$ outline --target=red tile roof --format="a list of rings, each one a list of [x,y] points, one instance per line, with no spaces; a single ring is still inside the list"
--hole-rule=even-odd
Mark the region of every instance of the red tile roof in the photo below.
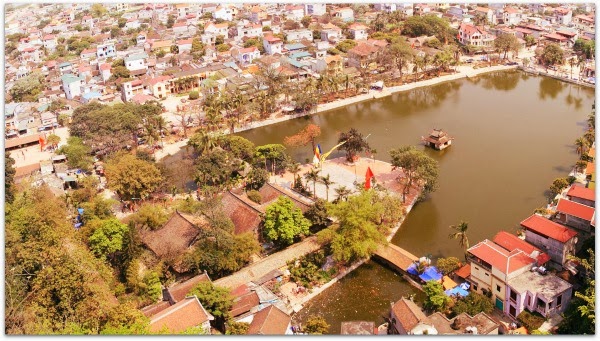
[[[394,304],[391,308],[399,323],[401,324],[405,331],[409,332],[416,326],[421,322],[428,323],[429,321],[425,314],[423,312],[413,301],[403,298],[402,298]]]
[[[234,317],[250,312],[251,309],[258,306],[260,304],[260,300],[256,292],[253,291],[236,299],[231,309],[231,315]]]
[[[291,320],[290,316],[273,305],[269,305],[269,306],[256,313],[246,334],[252,335],[256,334],[261,335],[284,335]]]
[[[543,36],[548,39],[555,40],[564,41],[569,39],[561,35],[553,33],[549,34],[547,34]]]
[[[468,252],[499,270],[502,274],[509,274],[513,272],[536,262],[533,258],[529,257],[526,253],[520,250],[517,250],[509,252],[497,244],[487,239],[468,249]]]
[[[156,333],[166,328],[172,333],[179,333],[184,331],[189,328],[197,326],[215,318],[207,312],[197,298],[194,295],[193,297],[189,297],[160,312],[152,317],[151,319],[149,328],[151,333]]]
[[[459,276],[458,277],[466,279],[471,273],[471,268],[470,264],[467,264],[455,271],[455,275]]]
[[[520,250],[524,252],[537,260],[537,265],[542,265],[550,260],[550,256],[543,252],[541,250],[525,241],[512,234],[505,231],[499,231],[493,239],[493,243],[494,242],[509,251]]]
[[[595,201],[595,191],[591,189],[581,186],[575,185],[577,184],[572,184],[568,192],[567,191],[567,196],[571,197],[580,198],[586,200]]]
[[[578,234],[577,232],[564,226],[549,220],[539,215],[533,214],[533,215],[524,220],[520,223],[523,227],[534,232],[548,237],[559,241],[564,243],[574,237]]]
[[[594,208],[568,200],[564,199],[560,199],[557,206],[557,212],[563,213],[586,220],[591,222],[594,216],[595,210]]]
[[[102,70],[111,70],[111,64],[107,63],[104,63],[100,65],[99,69]]]
[[[205,281],[210,282],[210,277],[206,274],[201,274],[185,281],[180,283],[175,284],[166,290],[170,296],[175,303],[180,301],[184,299],[195,286],[200,283]]]
[[[230,192],[226,192],[222,199],[223,206],[226,213],[232,221],[235,227],[235,234],[240,234],[246,232],[253,232],[257,231],[261,221],[260,214],[262,213],[257,209],[249,205]]]
[[[151,317],[170,307],[171,306],[169,302],[167,301],[161,301],[159,302],[145,307],[141,309],[142,313],[147,317]]]

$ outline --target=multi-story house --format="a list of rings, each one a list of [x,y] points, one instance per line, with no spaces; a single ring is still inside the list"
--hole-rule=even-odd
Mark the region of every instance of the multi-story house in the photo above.
[[[373,67],[376,59],[381,49],[375,45],[365,42],[360,42],[353,48],[349,50],[347,54],[348,58],[348,65],[359,69],[363,69]]]
[[[576,245],[578,241],[578,232],[556,223],[541,216],[534,214],[521,222],[520,225],[525,229],[525,240],[535,246],[547,253],[552,261],[560,268],[567,262],[570,255],[575,255],[576,251]]]
[[[96,47],[96,54],[98,59],[112,58],[116,57],[116,45],[115,41],[107,41],[106,43],[100,44]]]
[[[390,312],[390,319],[392,326],[392,330],[394,334],[407,335],[420,335],[427,334],[431,335],[438,334],[437,330],[429,319],[417,305],[413,301],[403,298],[392,305]]]
[[[152,78],[144,82],[144,86],[146,90],[156,98],[163,99],[167,97],[168,93],[169,81],[172,78],[169,76],[161,76]]]
[[[188,4],[177,4],[176,3],[175,8],[177,11],[177,17],[178,19],[185,18],[190,12],[190,5]]]
[[[589,206],[565,199],[559,199],[556,209],[557,214],[555,219],[560,223],[586,232],[591,232],[595,226],[595,208]]]
[[[94,20],[92,16],[88,15],[87,16],[83,16],[82,21],[82,26],[87,27],[91,30],[94,28]]]
[[[311,3],[303,5],[305,6],[305,11],[306,15],[313,16],[320,16],[325,14],[326,12],[326,7],[325,3]]]
[[[236,58],[240,65],[245,66],[253,63],[254,60],[260,57],[260,51],[255,46],[251,46],[251,47],[234,50],[232,52],[232,56]]]
[[[240,39],[244,37],[249,37],[249,38],[262,36],[263,32],[262,25],[260,24],[251,24],[249,25],[238,25],[237,28],[237,35],[238,39]]]
[[[503,23],[507,25],[516,25],[520,23],[522,19],[521,16],[521,12],[513,7],[508,6],[504,8],[502,16],[503,20]]]
[[[228,24],[226,23],[216,24],[211,22],[207,24],[206,24],[204,28],[205,35],[206,34],[211,34],[215,36],[219,36],[220,35],[226,38],[228,37]]]
[[[483,29],[468,23],[460,23],[459,32],[459,40],[461,44],[468,45],[472,45],[478,47],[492,47],[495,37]]]
[[[477,16],[481,15],[485,18],[488,24],[495,24],[496,22],[496,16],[494,12],[491,8],[477,7],[476,7],[473,13]]]
[[[347,22],[354,21],[354,12],[351,7],[347,7],[343,8],[340,8],[332,10],[330,14],[331,14],[332,17],[341,19],[342,21]]]
[[[265,49],[266,54],[272,55],[277,53],[278,54],[282,54],[282,48],[283,44],[281,39],[273,36],[272,35],[268,35],[268,36],[263,37],[263,46]]]
[[[348,29],[350,37],[355,40],[367,40],[368,38],[368,32],[367,34],[368,27],[360,23],[354,23],[350,25],[349,25]]]
[[[532,258],[522,250],[516,249],[512,251],[508,251],[492,241],[486,239],[467,249],[467,259],[471,267],[471,273],[468,280],[471,284],[471,290],[482,294],[486,294],[490,295],[496,307],[502,310],[506,308],[505,300],[506,298],[506,285],[508,280],[528,271],[536,264],[536,259]]]
[[[65,94],[66,99],[71,100],[78,96],[81,96],[82,92],[81,90],[84,85],[84,81],[85,81],[84,77],[79,76],[79,77],[75,76],[71,74],[65,74],[61,77],[63,90]]]
[[[531,312],[537,312],[546,317],[556,313],[560,314],[565,310],[572,296],[572,285],[564,280],[552,274],[543,274],[537,271],[525,271],[517,276],[508,280],[507,291],[507,303],[504,312],[515,319],[525,308]]]
[[[327,41],[331,43],[336,44],[342,37],[342,29],[333,24],[329,23],[330,24],[323,25],[321,32],[321,40],[323,41]]]
[[[574,17],[572,21],[575,27],[581,30],[590,31],[594,31],[595,29],[595,20],[593,16],[585,15],[578,15]]]
[[[39,48],[35,47],[28,47],[21,50],[21,53],[18,58],[21,63],[25,63],[30,62],[38,63],[42,62],[42,55],[43,53]]]
[[[297,21],[301,20],[304,16],[304,6],[302,5],[286,5],[284,11],[286,18],[292,20]]]
[[[567,25],[571,23],[572,19],[572,10],[562,7],[558,7],[554,9],[554,16],[557,23],[563,25]]]
[[[144,88],[143,83],[141,80],[137,79],[135,80],[123,83],[122,86],[121,90],[122,94],[122,100],[125,102],[129,102],[135,96],[139,94],[143,94],[144,92]]]
[[[185,52],[190,52],[192,48],[193,39],[183,39],[185,40],[181,40],[177,41],[178,52],[179,54],[183,54]]]
[[[146,70],[148,69],[147,62],[148,55],[144,53],[137,53],[139,54],[135,54],[131,55],[124,59],[125,67],[130,71],[134,71],[143,69]]]
[[[107,82],[108,80],[111,76],[112,75],[111,70],[111,64],[109,63],[104,63],[99,65],[100,76],[101,76],[103,82]]]
[[[229,6],[218,6],[214,12],[212,16],[216,19],[221,19],[225,21],[233,21],[235,14],[236,10],[235,7]]]
[[[57,44],[57,40],[55,36],[51,34],[49,35],[47,35],[43,36],[42,40],[44,48],[51,52],[55,51]]]
[[[569,189],[566,194],[567,199],[590,207],[595,207],[595,190],[573,183]]]
[[[395,3],[378,3],[374,4],[374,9],[377,11],[387,12],[389,13],[393,12],[397,10],[397,4]]]
[[[72,73],[72,69],[73,67],[71,63],[69,62],[63,62],[58,65],[58,69],[60,74],[63,75],[68,73]]]
[[[297,30],[290,30],[285,32],[287,41],[291,43],[300,41],[304,40],[313,41],[313,34],[312,30],[306,29],[299,29]]]

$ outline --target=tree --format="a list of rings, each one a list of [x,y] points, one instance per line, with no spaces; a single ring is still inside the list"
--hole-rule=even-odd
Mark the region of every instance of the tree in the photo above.
[[[256,156],[262,161],[264,161],[265,169],[274,173],[280,170],[285,168],[288,157],[285,152],[286,148],[280,144],[269,144],[256,147]],[[267,166],[268,161],[270,161],[270,167]]]
[[[575,142],[576,147],[576,151],[578,155],[581,155],[586,154],[589,147],[589,143],[588,142],[585,138],[581,137],[579,138],[577,138]]]
[[[14,178],[16,171],[14,167],[15,161],[10,155],[9,151],[5,151],[5,199],[6,203],[11,203],[14,199],[15,193],[14,182]]]
[[[269,173],[265,170],[261,168],[257,167],[253,167],[251,171],[247,174],[247,182],[246,187],[252,189],[257,190],[261,188],[269,179]]]
[[[446,258],[439,258],[437,261],[437,268],[445,275],[451,274],[451,273],[460,268],[461,264],[460,260],[458,258],[454,257],[450,257]]]
[[[113,261],[115,253],[122,250],[124,246],[124,241],[125,237],[128,232],[128,226],[119,222],[116,218],[112,218],[101,223],[100,225],[89,238],[90,249],[96,256],[102,259],[110,258]]]
[[[228,322],[226,329],[226,335],[244,335],[246,334],[248,330],[250,325],[248,323],[242,322]]]
[[[516,36],[509,34],[500,34],[494,41],[494,47],[500,51],[505,53],[503,59],[506,59],[509,51],[518,51],[520,45],[518,41]]]
[[[91,8],[91,12],[94,18],[100,18],[107,14],[107,10],[102,4],[98,3],[94,3],[96,4],[92,4]]]
[[[595,48],[595,41],[593,40],[585,40],[581,38],[578,38],[575,42],[573,46],[573,50],[578,56],[582,56],[586,59],[591,59],[594,54]]]
[[[338,201],[343,200],[347,200],[348,196],[351,194],[351,190],[345,186],[338,186],[335,190],[337,196],[336,200]]]
[[[438,162],[422,151],[416,149],[413,145],[390,150],[390,155],[392,159],[392,165],[394,169],[401,168],[403,172],[403,176],[397,179],[403,186],[403,202],[410,189],[415,185],[422,188],[419,198],[423,198],[428,193],[436,190],[437,186],[437,180],[439,169]]]
[[[353,40],[348,39],[343,41],[342,41],[335,46],[336,49],[340,51],[345,53],[349,51],[350,49],[354,48],[357,44],[357,42]]]
[[[155,165],[149,162],[141,160],[130,154],[116,156],[106,164],[105,173],[108,183],[108,187],[115,191],[122,200],[145,199],[160,185],[163,179],[161,173]]]
[[[472,316],[482,312],[488,314],[492,312],[494,308],[494,305],[491,299],[483,295],[477,293],[477,292],[472,291],[465,297],[457,300],[452,308],[452,312],[457,315],[462,313],[466,313]]]
[[[280,196],[277,200],[266,208],[264,222],[264,234],[269,240],[280,243],[284,245],[289,245],[293,243],[296,238],[305,236],[309,234],[310,221],[303,216],[302,212],[288,197]]]
[[[195,100],[199,98],[199,94],[198,91],[191,91],[189,94],[189,99],[191,100]]]
[[[253,143],[247,139],[240,136],[230,135],[225,135],[218,138],[218,142],[219,146],[225,150],[229,151],[236,157],[247,162],[252,162],[254,155],[255,151],[255,147]]]
[[[90,170],[93,162],[91,155],[91,148],[83,143],[82,139],[75,136],[70,136],[67,141],[67,144],[62,146],[56,153],[67,156],[67,164],[72,168],[76,168],[84,170]]]
[[[434,35],[442,42],[446,45],[448,41],[454,38],[456,34],[452,32],[448,21],[430,14],[423,16],[411,16],[405,20],[402,30],[402,34],[412,37],[416,37],[424,35],[431,36],[429,35]]]
[[[550,200],[552,200],[566,188],[570,185],[568,179],[563,177],[564,178],[556,178],[553,182],[549,189],[550,196]]]
[[[153,204],[143,204],[137,212],[129,217],[129,224],[135,226],[139,229],[143,229],[156,230],[160,228],[167,222],[168,218],[167,212],[161,206]]]
[[[150,320],[139,310],[131,303],[125,303],[117,306],[108,312],[107,322],[101,327],[100,334],[103,335],[142,335],[150,333],[148,329]]]
[[[426,296],[424,303],[424,308],[431,311],[437,311],[442,312],[446,310],[451,302],[451,298],[445,294],[442,284],[434,280],[426,281],[426,284],[422,286],[424,292]]]
[[[220,149],[220,152],[216,152],[202,155],[196,160],[197,175],[195,181],[201,187],[209,186],[218,188],[230,186],[232,184],[237,180],[238,173],[242,168],[242,162],[231,153]]]
[[[318,176],[319,170],[315,169],[311,169],[307,173],[303,174],[308,186],[309,181],[310,182],[313,182],[313,198],[316,198],[316,183],[317,183],[319,179],[319,174]]]
[[[330,175],[328,173],[327,176],[323,176],[319,177],[318,181],[322,183],[325,186],[326,190],[326,201],[329,201],[328,197],[329,195],[329,188],[334,182],[330,179]]]
[[[192,147],[197,154],[201,155],[210,154],[211,151],[219,146],[218,137],[215,135],[208,132],[204,130],[199,130],[188,140],[187,145]]]
[[[352,162],[354,161],[357,154],[365,151],[369,151],[370,147],[366,140],[361,133],[358,132],[355,128],[351,128],[348,132],[342,132],[338,139],[338,143],[345,142],[342,146],[339,147],[340,150],[346,150],[346,157],[347,161]]]
[[[534,37],[531,35],[526,35],[524,38],[527,47],[534,45],[536,41]]]
[[[313,154],[316,148],[315,141],[316,138],[321,135],[321,130],[319,126],[315,124],[310,123],[300,131],[294,135],[288,136],[284,138],[284,143],[286,146],[293,147],[305,146],[310,143],[312,148],[311,150]]]
[[[312,21],[312,17],[310,16],[304,16],[301,20],[302,25],[307,29]]]
[[[303,331],[309,334],[318,335],[327,334],[329,330],[330,326],[322,316],[316,316],[314,315],[307,318],[306,324],[303,329]]]
[[[190,291],[189,295],[195,295],[201,303],[204,308],[212,315],[215,317],[215,325],[222,330],[226,322],[231,318],[230,311],[233,305],[233,299],[228,288],[216,286],[209,282],[201,282]]]
[[[392,56],[394,63],[400,74],[400,78],[402,81],[403,70],[408,66],[408,62],[412,59],[415,54],[414,50],[410,46],[404,39],[399,39],[390,46],[390,55]]]
[[[61,140],[61,139],[58,135],[52,134],[50,134],[47,138],[47,143],[54,147],[55,148],[57,147]]]
[[[553,43],[550,43],[544,47],[543,51],[541,55],[541,59],[544,65],[548,66],[558,64],[562,64],[564,60],[564,52],[562,48],[558,45]]]
[[[174,16],[170,14],[168,17],[166,27],[168,28],[172,28],[175,22],[175,18]]]
[[[449,238],[452,239],[458,240],[460,247],[464,249],[465,253],[465,258],[466,256],[466,251],[469,247],[469,240],[467,235],[468,227],[468,223],[463,221],[462,221],[457,225],[451,225],[450,228],[456,231],[450,234],[449,233]]]
[[[11,97],[14,102],[36,102],[38,97],[41,93],[43,89],[43,84],[45,84],[45,77],[38,72],[35,72],[16,81],[9,91],[8,91]]]
[[[313,227],[320,229],[325,227],[330,223],[327,206],[327,202],[321,199],[316,199],[313,205],[309,207],[309,209],[303,215],[311,222]]]
[[[126,24],[127,23],[127,19],[125,18],[120,18],[117,20],[118,26],[119,28],[123,28]]]

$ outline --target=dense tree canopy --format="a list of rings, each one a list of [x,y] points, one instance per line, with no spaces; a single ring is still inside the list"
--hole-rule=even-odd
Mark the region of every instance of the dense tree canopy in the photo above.
[[[543,64],[549,66],[549,65],[562,64],[564,60],[564,52],[562,48],[556,44],[552,43],[545,46],[542,52],[541,56],[541,60]]]
[[[70,136],[67,141],[67,144],[62,146],[56,153],[66,156],[69,167],[79,169],[86,170],[90,170],[93,162],[93,159],[91,155],[91,148],[83,143],[82,139],[75,136]]]
[[[370,147],[362,133],[358,132],[355,128],[351,128],[348,132],[342,132],[338,139],[338,143],[345,142],[342,146],[339,147],[340,150],[346,150],[346,159],[350,162],[352,162],[357,154],[362,152],[366,150],[370,150]]]
[[[494,47],[500,51],[504,53],[504,57],[505,59],[509,51],[518,51],[520,47],[519,43],[516,36],[509,34],[503,34],[499,36],[494,40]]]
[[[266,209],[264,221],[264,231],[265,235],[269,240],[277,242],[284,245],[290,245],[296,238],[307,235],[309,232],[310,222],[302,215],[302,211],[294,205],[292,201],[288,197],[280,196],[277,201],[269,205]]]
[[[214,285],[210,282],[201,282],[191,290],[190,295],[196,295],[198,299],[206,310],[215,317],[215,325],[221,328],[223,328],[225,322],[226,322],[231,318],[230,313],[231,308],[233,305],[233,298],[230,293],[230,290],[224,287],[219,287]]]
[[[145,199],[161,184],[162,180],[161,173],[155,165],[149,162],[141,160],[130,154],[120,154],[112,159],[106,164],[105,173],[108,183],[108,187],[116,192],[122,200]]]
[[[494,305],[491,299],[483,295],[477,293],[477,292],[472,291],[465,297],[457,300],[451,310],[457,315],[465,312],[471,316],[473,316],[481,312],[487,313],[488,314],[492,312],[494,308]]]
[[[442,284],[433,280],[429,280],[423,287],[423,291],[425,292],[426,298],[424,302],[424,308],[428,310],[435,311],[445,311],[448,307],[451,302],[451,298],[445,294]]]
[[[15,161],[10,155],[9,151],[5,151],[5,202],[10,203],[13,201],[15,193],[14,182],[14,178],[16,171],[14,167]]]
[[[44,76],[37,72],[29,75],[16,81],[12,87],[8,91],[11,97],[13,102],[37,102],[37,98],[43,89],[45,82]]]
[[[417,37],[425,35],[428,36],[434,35],[442,42],[446,44],[454,37],[453,33],[448,21],[442,18],[439,18],[434,15],[427,15],[423,16],[412,16],[406,19],[402,30],[402,34],[412,37]]]
[[[423,187],[420,197],[422,197],[428,193],[434,191],[437,187],[437,180],[439,168],[438,162],[430,157],[422,151],[417,149],[413,146],[408,146],[390,150],[390,155],[392,159],[392,166],[396,168],[401,168],[404,174],[399,180],[403,186],[403,199],[409,192],[411,187],[416,186]]]

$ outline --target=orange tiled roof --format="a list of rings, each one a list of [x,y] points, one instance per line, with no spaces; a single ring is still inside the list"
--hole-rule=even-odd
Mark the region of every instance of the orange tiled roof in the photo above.
[[[562,225],[554,222],[543,217],[535,214],[522,221],[520,225],[534,232],[548,237],[559,241],[564,243],[574,237],[579,233]]]

